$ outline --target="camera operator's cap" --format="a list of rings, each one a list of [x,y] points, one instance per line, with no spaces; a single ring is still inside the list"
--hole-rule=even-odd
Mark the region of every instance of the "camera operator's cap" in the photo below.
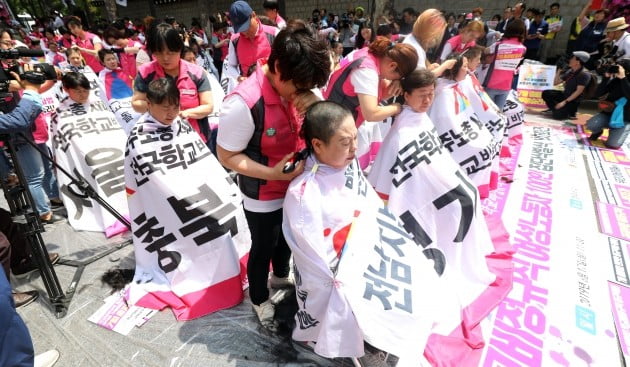
[[[611,32],[621,30],[623,30],[629,27],[624,17],[620,17],[609,21],[605,30],[605,32]]]
[[[229,15],[236,33],[244,32],[248,30],[250,26],[251,15],[253,11],[249,4],[245,1],[240,0],[234,2],[230,7],[229,11]]]
[[[590,55],[587,52],[583,51],[574,51],[573,54],[575,57],[584,63],[585,63],[590,59]]]

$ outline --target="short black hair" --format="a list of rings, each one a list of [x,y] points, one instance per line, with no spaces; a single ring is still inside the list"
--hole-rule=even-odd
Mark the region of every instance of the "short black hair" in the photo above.
[[[74,25],[77,26],[82,27],[82,22],[80,18],[76,16],[72,16],[67,19],[66,24],[65,22],[66,27],[70,28],[70,25]]]
[[[402,14],[406,13],[411,15],[414,16],[418,16],[418,14],[415,9],[411,7],[408,7],[402,10]]]
[[[179,91],[175,83],[172,79],[168,78],[161,78],[153,80],[149,83],[146,95],[148,101],[153,104],[160,104],[166,101],[167,102],[172,105],[179,105],[180,101],[180,96]]]
[[[91,86],[89,81],[86,76],[82,73],[76,72],[68,72],[63,75],[62,80],[62,86],[67,89],[75,89],[81,87],[85,89],[90,90]]]
[[[271,73],[280,73],[280,80],[285,81],[292,80],[297,89],[310,89],[323,86],[327,83],[331,68],[331,62],[326,41],[317,39],[310,27],[302,20],[296,20],[289,21],[286,28],[278,33],[272,45],[272,49],[267,63]]]
[[[279,5],[277,0],[265,0],[262,5],[264,9],[271,10],[279,10]]]
[[[105,56],[109,54],[114,55],[116,55],[114,51],[112,49],[108,49],[102,48],[102,49],[98,51],[98,57],[100,62],[103,63],[104,61]]]
[[[184,46],[181,51],[180,56],[183,59],[185,55],[185,54],[191,52],[197,56],[197,55],[193,48],[188,46]]]
[[[58,28],[58,32],[62,35],[67,34],[71,34],[71,33],[67,27],[63,26],[62,26]]]
[[[184,46],[184,43],[177,30],[171,25],[167,23],[161,23],[149,31],[146,39],[147,49],[152,53],[164,51],[166,49],[173,52],[181,52]]]
[[[348,108],[338,103],[330,101],[319,101],[310,106],[305,115],[301,129],[300,134],[304,139],[307,147],[310,151],[313,151],[312,143],[312,139],[319,139],[327,145],[334,134],[346,117],[352,118],[352,113]]]
[[[381,24],[383,25],[379,25],[376,31],[376,36],[387,36],[393,34],[391,26],[388,24]]]
[[[401,80],[401,86],[404,92],[408,93],[412,93],[416,89],[426,87],[431,85],[435,85],[436,79],[435,75],[430,71],[426,69],[416,69]]]
[[[560,8],[560,4],[557,2],[555,2],[550,5],[550,9],[556,7]]]

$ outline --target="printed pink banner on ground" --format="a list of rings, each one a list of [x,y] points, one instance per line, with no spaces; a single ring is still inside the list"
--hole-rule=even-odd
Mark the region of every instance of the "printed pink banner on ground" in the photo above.
[[[628,342],[630,342],[630,288],[613,282],[608,281],[608,284],[613,315],[617,331],[619,343],[624,356],[627,360],[630,355],[630,351],[628,347]]]
[[[615,185],[616,190],[622,206],[630,208],[630,186],[620,185]]]
[[[615,150],[607,150],[601,149],[600,153],[604,161],[611,163],[620,164],[630,166],[630,159],[623,151]]]
[[[630,241],[630,208],[626,208],[601,202],[597,202],[596,205],[598,213],[598,217],[600,226],[600,232],[615,237]]]

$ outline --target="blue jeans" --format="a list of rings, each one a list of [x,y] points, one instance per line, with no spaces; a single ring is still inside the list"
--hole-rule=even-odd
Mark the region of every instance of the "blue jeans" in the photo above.
[[[501,90],[489,88],[484,89],[486,92],[497,106],[502,111],[510,91],[508,90]]]
[[[10,285],[1,266],[0,268],[0,319],[2,319],[2,328],[0,328],[0,365],[5,366],[24,367],[33,366],[34,360],[34,351],[31,337],[25,324],[15,309]]]
[[[604,145],[609,148],[616,149],[620,148],[623,144],[625,140],[630,133],[630,122],[625,121],[624,127],[620,128],[610,128],[609,125],[611,115],[604,113],[598,113],[588,120],[586,125],[589,130],[591,130],[592,134],[598,136],[602,133],[604,128],[608,128],[609,130],[608,137]]]
[[[22,169],[35,205],[35,209],[40,216],[50,212],[50,208],[48,204],[46,193],[42,185],[43,183],[45,172],[40,152],[29,144],[18,144],[16,147],[16,151],[18,162]]]
[[[53,167],[52,162],[45,158],[42,158],[43,165],[44,169],[43,186],[45,192],[49,199],[59,199],[59,191],[57,183],[57,179],[55,175]],[[51,157],[49,149],[45,143],[37,144],[40,150],[46,152],[47,157]]]

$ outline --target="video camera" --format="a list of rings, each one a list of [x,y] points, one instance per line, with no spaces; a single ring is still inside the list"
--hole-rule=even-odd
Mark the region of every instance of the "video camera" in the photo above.
[[[4,62],[0,70],[0,94],[4,94],[8,93],[9,83],[13,79],[11,72],[16,73],[20,78],[33,84],[42,84],[47,80],[57,80],[57,74],[53,66],[49,64],[43,63],[33,65],[33,70],[25,71],[21,64],[16,60],[22,57],[43,57],[45,53],[41,50],[35,50],[22,48],[14,49],[0,50],[0,60]]]

